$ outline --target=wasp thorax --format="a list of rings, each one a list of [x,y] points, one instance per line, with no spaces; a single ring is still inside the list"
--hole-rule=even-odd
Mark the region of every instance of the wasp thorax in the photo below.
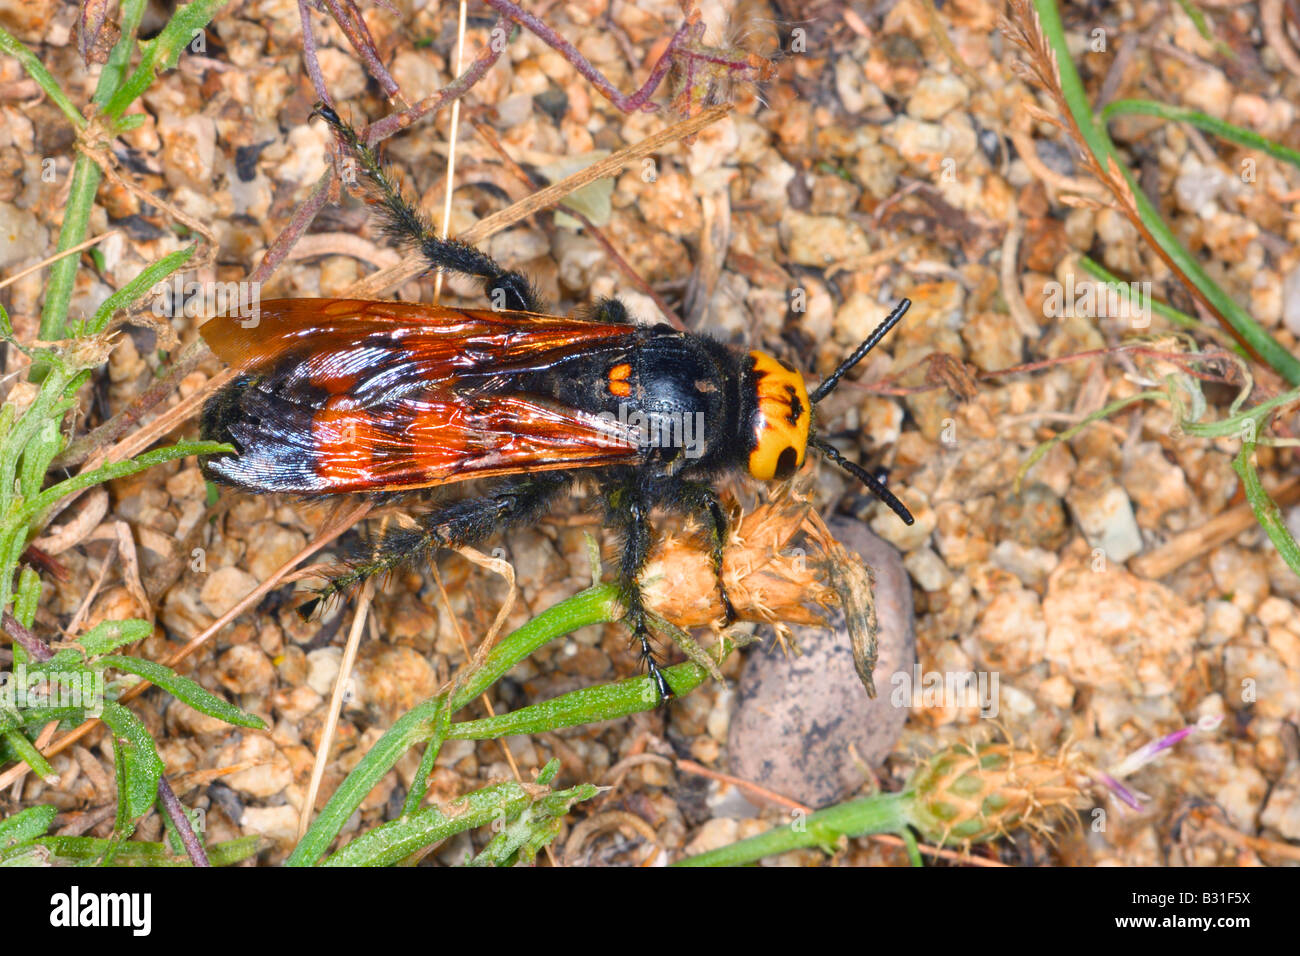
[[[804,463],[810,430],[811,404],[802,375],[771,355],[753,350],[750,354],[753,364],[752,379],[756,393],[753,427],[754,444],[748,459],[749,472],[756,478],[766,480],[788,478]]]

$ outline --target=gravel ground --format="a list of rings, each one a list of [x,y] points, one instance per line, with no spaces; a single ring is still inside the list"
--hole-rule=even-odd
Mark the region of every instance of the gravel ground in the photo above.
[[[842,452],[878,467],[918,519],[908,528],[832,467],[811,464],[808,484],[820,514],[874,531],[902,557],[879,600],[914,604],[915,675],[996,675],[995,711],[966,695],[906,700],[906,719],[873,723],[869,753],[828,746],[830,789],[790,782],[782,796],[815,804],[902,785],[920,758],[954,741],[1007,739],[1049,755],[1068,747],[1094,768],[1114,768],[1140,747],[1202,720],[1204,728],[1128,777],[1139,809],[1094,786],[1045,835],[1020,832],[972,850],[973,861],[1029,865],[1247,865],[1300,860],[1300,582],[1248,513],[1231,463],[1239,441],[1188,437],[1168,400],[1137,401],[1055,445],[1013,486],[1034,448],[1108,404],[1158,385],[1192,343],[1177,326],[1058,307],[1085,286],[1084,254],[1193,316],[1194,301],[1045,115],[1058,112],[1013,66],[1026,56],[997,29],[1003,3],[787,1],[701,4],[710,39],[771,55],[772,77],[722,92],[735,108],[688,144],[674,143],[583,191],[582,208],[627,266],[570,216],[546,209],[491,237],[483,248],[528,275],[559,312],[618,294],[641,321],[662,321],[661,302],[694,329],[776,354],[820,378],[905,295],[914,302],[906,319],[823,409]],[[199,281],[242,281],[304,202],[328,165],[333,137],[317,119],[293,0],[235,1],[134,107],[142,125],[121,137],[121,173],[211,230],[218,248]],[[559,757],[561,785],[598,781],[614,788],[575,810],[557,843],[568,862],[602,865],[673,859],[789,822],[790,807],[756,792],[762,759],[799,739],[776,712],[749,710],[737,735],[741,670],[774,641],[762,628],[763,642],[723,664],[724,677],[653,713],[506,742],[523,775]],[[84,623],[145,616],[158,626],[132,653],[157,660],[194,638],[317,536],[329,506],[224,492],[215,506],[192,458],[111,484],[103,512],[59,558],[67,580],[48,578],[38,626],[56,637],[97,586]],[[235,730],[151,690],[132,704],[217,841],[255,832],[268,838],[258,864],[277,864],[291,850],[353,610],[302,623],[282,585],[207,641],[181,670],[267,722],[268,731]],[[1265,30],[1258,3],[1206,3],[1217,48],[1175,2],[1065,3],[1074,58],[1094,103],[1140,97],[1196,109],[1300,149],[1300,11],[1285,5],[1290,33]],[[1291,353],[1300,334],[1300,169],[1176,122],[1128,115],[1110,129],[1139,184],[1212,277]],[[515,163],[550,182],[680,120],[661,90],[658,110],[624,114],[538,37],[523,31],[462,102],[450,227],[455,234],[528,193],[481,127]],[[465,658],[458,632],[478,640],[506,597],[503,579],[455,555],[442,556],[439,587],[426,567],[397,573],[376,597],[317,806],[402,712],[434,693]],[[9,57],[0,57],[0,266],[10,276],[52,252],[73,157],[73,132]],[[638,87],[682,19],[677,3],[582,0],[530,6],[624,92]],[[589,500],[573,499],[540,522],[497,541],[520,584],[509,627],[591,584],[588,535],[602,533]],[[354,197],[324,209],[261,296],[333,296],[397,258]],[[117,229],[79,276],[72,315],[87,314],[146,264],[188,242],[170,214],[110,181],[101,186],[90,234]],[[384,64],[411,104],[454,78],[455,7],[395,0],[395,10],[361,7]],[[538,651],[492,690],[497,712],[636,672],[625,629],[585,628]],[[59,786],[27,777],[0,794],[0,816],[39,802],[61,809],[55,828],[106,836],[112,829],[112,748],[99,730],[54,758]],[[33,48],[77,104],[88,101],[99,68],[79,56],[74,3],[0,1],[0,23]],[[129,328],[86,393],[80,430],[130,405],[178,353],[144,325]],[[358,124],[393,111],[334,20],[311,13],[321,74],[337,105]],[[390,140],[387,155],[436,220],[444,204],[450,109],[442,109]],[[444,745],[429,796],[443,802],[513,774],[500,741]],[[345,826],[344,839],[395,816],[419,763],[408,753]],[[776,858],[781,864],[906,865],[898,845],[860,838],[832,857],[811,849]],[[20,340],[35,340],[45,273],[36,270],[0,290]],[[495,12],[471,2],[465,62],[489,43]],[[1295,467],[1291,449],[1259,448],[1264,483],[1280,487]],[[208,356],[160,407],[175,407],[222,370]],[[454,864],[492,835],[474,833],[439,846],[426,862]],[[1210,384],[1206,419],[1224,418],[1235,390]],[[450,279],[443,297],[478,304],[474,284]],[[432,277],[406,282],[400,297],[432,299]],[[138,569],[109,548],[124,525]],[[182,344],[197,339],[195,318],[171,322]],[[815,673],[796,682],[811,697],[825,692]],[[1300,513],[1280,491],[1287,523],[1300,531]],[[4,372],[20,372],[27,359],[9,348]],[[877,675],[883,698],[904,685]],[[139,835],[158,839],[156,813]],[[1136,337],[1148,352],[1115,350]],[[192,417],[170,435],[194,436]]]

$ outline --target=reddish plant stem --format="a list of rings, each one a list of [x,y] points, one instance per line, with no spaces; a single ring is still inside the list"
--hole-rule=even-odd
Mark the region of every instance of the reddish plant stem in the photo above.
[[[399,87],[382,63],[372,37],[353,0],[346,0],[346,9],[336,0],[325,0],[334,18],[355,50],[360,55],[372,77],[379,83],[388,97],[393,98],[400,93]]]
[[[693,25],[689,18],[680,26],[652,70],[649,77],[639,90],[630,96],[622,93],[568,41],[536,16],[524,10],[510,0],[485,0],[486,3],[501,14],[532,32],[564,57],[576,70],[621,111],[630,113],[642,109],[648,112],[656,110],[655,106],[646,102],[662,82],[672,64],[672,59]]]
[[[451,84],[405,110],[392,114],[370,125],[365,132],[363,139],[367,145],[372,146],[415,123],[420,118],[447,105],[464,96],[486,73],[496,62],[504,51],[509,33],[509,21],[503,15],[490,30],[489,40],[469,67]]]
[[[298,209],[288,224],[271,245],[260,263],[249,275],[248,282],[264,283],[286,258],[300,237],[304,234],[326,202],[335,176],[334,166],[330,165],[315,185],[306,201]]]
[[[304,61],[315,92],[318,99],[332,107],[333,103],[329,95],[317,57],[315,43],[310,21],[309,6],[307,0],[298,0],[298,5],[302,30],[304,55]]]
[[[35,569],[52,575],[61,582],[68,582],[71,576],[69,570],[54,557],[34,545],[29,544],[23,552],[21,559],[29,564]]]
[[[177,831],[189,857],[196,867],[210,867],[211,865],[204,848],[194,831],[182,805],[164,775],[160,776],[157,789],[160,802]]]
[[[12,612],[7,609],[3,613],[3,627],[11,636],[17,644],[21,645],[34,660],[41,662],[50,660],[54,655],[48,645],[37,635],[19,622]]]

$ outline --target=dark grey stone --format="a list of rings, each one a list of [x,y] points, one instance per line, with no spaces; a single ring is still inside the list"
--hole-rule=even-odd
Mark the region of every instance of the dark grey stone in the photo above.
[[[737,710],[730,724],[728,750],[730,773],[817,808],[841,801],[865,782],[858,760],[877,768],[895,747],[909,710],[891,704],[891,677],[899,669],[910,674],[916,658],[911,585],[898,552],[857,520],[837,517],[828,522],[831,531],[846,549],[857,552],[872,570],[879,629],[879,661],[874,673],[878,697],[870,699],[855,669],[850,642],[840,611],[832,614],[832,628],[793,627],[801,654],[787,656],[778,645],[754,648],[748,656],[739,686]]]

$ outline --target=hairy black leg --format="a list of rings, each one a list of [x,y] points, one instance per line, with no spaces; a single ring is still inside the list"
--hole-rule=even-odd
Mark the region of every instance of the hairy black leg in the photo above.
[[[619,299],[611,297],[602,297],[591,307],[589,318],[593,321],[614,324],[634,324],[625,306]]]
[[[321,602],[348,591],[373,576],[389,572],[402,565],[416,560],[439,548],[473,545],[488,537],[495,531],[533,520],[545,511],[557,494],[572,483],[574,476],[570,472],[552,471],[502,480],[479,496],[451,503],[418,517],[416,527],[390,527],[384,531],[364,558],[354,562],[350,571],[333,579],[311,600],[299,609],[304,617],[309,616]]]
[[[619,567],[619,585],[627,609],[625,619],[632,632],[633,640],[640,643],[641,657],[656,688],[661,704],[674,696],[656,659],[649,640],[648,616],[638,578],[648,558],[652,542],[652,530],[649,519],[651,504],[634,484],[618,486],[607,495],[611,521],[624,535],[624,546]]]
[[[494,309],[539,312],[544,311],[537,292],[527,278],[518,272],[504,269],[489,256],[469,244],[452,239],[441,239],[432,228],[427,218],[406,195],[372,148],[360,140],[356,132],[328,106],[318,105],[317,111],[330,125],[350,152],[355,156],[372,189],[385,234],[400,244],[419,249],[433,270],[441,269],[477,277],[485,280],[485,291]]]
[[[665,501],[679,511],[702,516],[710,530],[710,545],[713,568],[727,626],[735,622],[737,616],[722,577],[723,554],[729,527],[727,515],[713,489],[705,483],[681,480],[665,497]]]

